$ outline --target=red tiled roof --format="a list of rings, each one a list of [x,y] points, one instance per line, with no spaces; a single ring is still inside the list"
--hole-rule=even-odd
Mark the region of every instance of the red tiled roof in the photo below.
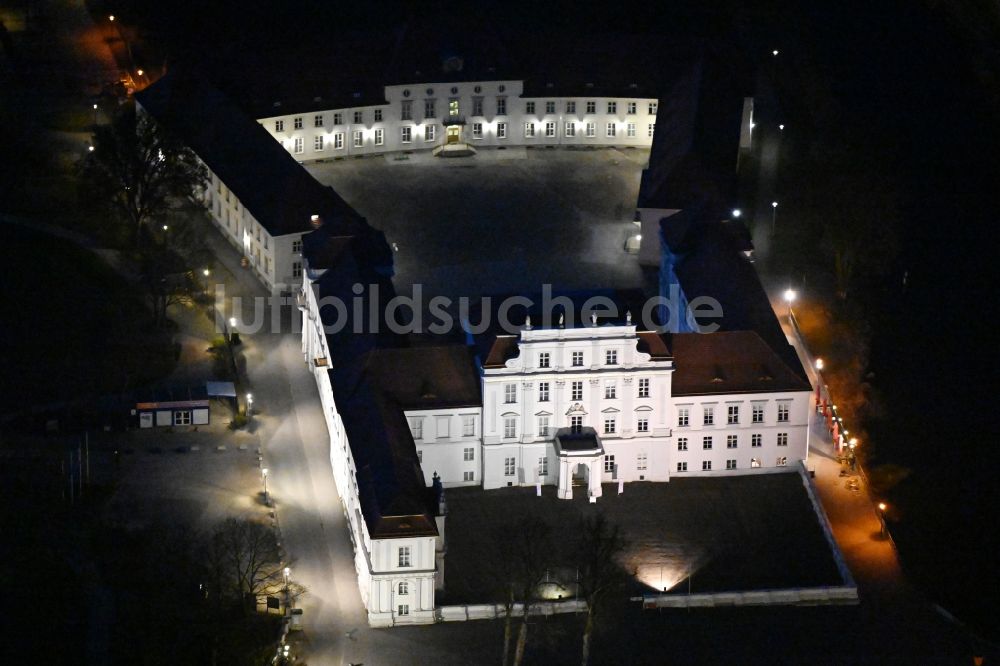
[[[674,334],[671,339],[675,368],[672,381],[673,396],[792,391],[811,391],[809,384],[790,369],[755,331],[733,331],[729,332]]]

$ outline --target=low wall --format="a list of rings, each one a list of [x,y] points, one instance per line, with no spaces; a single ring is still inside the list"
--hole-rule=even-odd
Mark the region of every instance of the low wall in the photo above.
[[[689,595],[675,594],[644,595],[641,599],[644,609],[671,608],[705,608],[749,606],[796,605],[851,605],[859,603],[857,587],[844,585],[833,587],[797,588],[774,590],[762,590],[746,592],[729,592],[694,594]]]
[[[467,605],[441,606],[435,609],[436,622],[446,622],[504,618],[506,613],[506,607],[501,604],[471,604]],[[528,609],[528,615],[551,615],[583,612],[587,610],[587,603],[582,600],[568,600],[564,601],[548,601],[531,604]],[[524,604],[515,604],[512,609],[511,616],[520,617],[524,615]]]
[[[799,468],[799,473],[811,504],[825,536],[833,556],[844,586],[856,589],[856,585],[852,575],[835,540],[830,523],[818,499],[812,478],[805,465],[805,461],[800,461]]]

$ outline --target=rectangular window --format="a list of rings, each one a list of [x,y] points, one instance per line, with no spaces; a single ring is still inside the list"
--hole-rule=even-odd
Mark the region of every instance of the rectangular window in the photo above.
[[[496,115],[506,115],[506,97],[496,97]]]
[[[300,239],[292,241],[292,252],[296,254],[302,254],[302,245],[303,241]]]
[[[472,100],[472,116],[483,116],[483,97],[474,97]]]
[[[612,454],[606,454],[604,457],[604,473],[613,473],[615,470],[615,456]]]
[[[473,139],[482,139],[483,136],[482,123],[473,123],[472,128]]]
[[[374,112],[374,121],[377,122],[381,122],[383,119],[383,109],[379,108],[378,109],[374,109],[373,114]]]
[[[583,425],[583,416],[571,416],[570,421],[570,425],[571,431],[575,433],[579,433],[582,429]]]
[[[410,143],[412,140],[412,127],[407,126],[401,128],[401,143]]]
[[[474,471],[467,471],[463,472],[463,481],[469,482],[474,481]]]
[[[374,130],[374,143],[377,147],[383,145],[384,141],[384,130],[381,128]]]
[[[344,149],[344,133],[341,132],[334,134],[334,149]]]
[[[516,468],[516,459],[513,457],[506,457],[504,463],[504,476],[514,476]]]
[[[539,382],[538,397],[538,402],[547,402],[549,399],[549,382]]]
[[[637,419],[637,431],[645,433],[649,431],[649,422],[648,418],[642,417]]]
[[[398,549],[398,567],[412,567],[411,554],[411,546],[400,546]]]
[[[397,615],[400,616],[409,616],[409,604],[398,604]]]
[[[474,461],[474,448],[470,447],[463,448],[463,461]]]
[[[703,407],[703,425],[714,425],[714,407],[708,406]]]
[[[713,450],[713,436],[704,436],[703,439],[703,450]]]
[[[412,100],[406,100],[401,102],[400,113],[400,120],[405,121],[410,121],[413,119],[412,114]]]
[[[293,119],[293,125],[294,129],[302,129],[303,127],[303,121],[302,117],[297,117]]]
[[[353,147],[358,148],[363,147],[363,131],[359,130],[355,130],[353,134]]]
[[[570,121],[565,123],[565,137],[575,137],[575,123]]]
[[[606,417],[604,420],[604,434],[614,434],[616,431],[616,423],[617,421],[615,417]]]
[[[459,100],[456,98],[451,98],[448,103],[449,115],[451,117],[457,117],[459,114]]]
[[[507,122],[497,122],[497,138],[502,139],[506,138],[507,133],[506,132],[507,126]]]
[[[572,354],[572,367],[582,367],[584,355],[582,351],[573,351]]]
[[[535,114],[535,102],[531,101],[527,101],[525,105],[525,114]]]
[[[783,456],[781,456],[776,459],[776,465],[779,466],[786,466],[787,464],[787,457]]]
[[[275,132],[283,132],[284,130],[284,120],[276,120],[274,123]]]
[[[353,124],[363,124],[363,111],[353,111]]]
[[[734,470],[737,468],[736,465],[736,460],[734,459],[729,459],[727,460],[726,461],[726,469],[729,470]]]
[[[777,422],[789,422],[789,405],[786,403],[778,403]]]
[[[594,138],[596,135],[596,127],[595,123],[591,122],[586,122],[586,138]]]
[[[545,137],[555,137],[555,122],[545,122]]]
[[[504,420],[504,438],[516,438],[516,417],[506,417]]]
[[[424,101],[424,118],[436,118],[436,107],[435,100],[431,99]]]
[[[678,427],[687,427],[689,424],[689,407],[678,407]]]
[[[538,459],[538,473],[541,478],[548,475],[548,458],[543,456]]]
[[[764,423],[764,404],[752,404],[752,423],[755,424]]]
[[[727,435],[727,449],[736,449],[738,446],[738,435]]]
[[[550,352],[540,352],[538,356],[538,368],[550,368]]]
[[[301,278],[303,270],[303,266],[302,262],[293,262],[292,268],[292,272],[293,278]]]
[[[553,101],[547,101],[546,104],[546,113],[549,114],[554,114],[555,112],[555,102]]]
[[[708,460],[702,462],[702,470],[705,471],[711,471],[712,467],[712,461]]]
[[[314,151],[324,151],[324,139],[325,139],[324,135],[316,135],[314,138]]]
[[[613,122],[608,122],[606,128],[606,135],[608,138],[612,138],[616,136],[616,124]]]
[[[450,438],[450,426],[451,416],[438,416],[436,419],[436,438]]]
[[[627,137],[636,137],[636,123],[627,123]]]
[[[423,433],[423,419],[419,417],[410,419],[410,427],[412,436],[414,440],[421,440]]]
[[[549,437],[549,424],[550,426],[549,416],[538,416],[538,435],[541,437]]]
[[[682,437],[677,439],[677,445],[678,451],[688,451],[688,438]]]
[[[403,596],[408,596],[408,582],[399,582],[397,590],[398,595]]]
[[[526,122],[524,128],[524,134],[525,138],[533,138],[535,135],[535,125],[531,122]]]
[[[504,402],[507,404],[512,404],[517,402],[517,384],[505,384],[504,389],[504,394],[505,398]]]
[[[740,409],[739,405],[727,405],[727,425],[738,425],[740,421],[739,418],[739,413]]]
[[[476,435],[476,419],[475,415],[462,415],[462,433],[463,437],[471,437]]]
[[[583,400],[583,381],[573,381],[571,384],[571,400]]]
[[[636,102],[628,102],[627,105],[627,113],[630,114],[634,114],[636,113],[636,109],[637,107]]]
[[[334,114],[334,125],[342,125],[343,123],[343,113],[341,112],[337,112],[335,113]]]
[[[648,114],[656,116],[658,107],[658,102],[648,102]]]
[[[315,115],[314,118],[314,127],[319,128],[323,127],[324,125],[324,120],[322,115]]]
[[[751,459],[751,468],[760,468],[761,466],[761,459],[756,457],[755,457]]]
[[[302,137],[297,137],[293,139],[294,145],[294,154],[300,154],[304,152],[304,141]]]
[[[617,113],[617,103],[614,101],[608,101],[607,104],[607,114],[613,114]]]
[[[596,111],[596,101],[586,101],[586,114],[594,114]]]
[[[637,453],[636,466],[637,471],[646,471],[648,462],[647,454],[644,452]]]
[[[566,114],[576,114],[576,101],[566,101]]]
[[[431,142],[435,140],[436,130],[436,125],[431,125],[425,126],[425,142]]]
[[[687,462],[678,462],[676,466],[677,472],[685,472],[689,469],[688,468]]]
[[[616,399],[616,384],[615,380],[605,380],[605,399]]]
[[[606,365],[617,365],[618,359],[617,350],[606,350]]]
[[[751,434],[751,448],[760,448],[762,445],[762,434]]]
[[[650,395],[650,382],[649,378],[640,378],[638,381],[638,398],[648,398]]]
[[[647,137],[649,138],[653,138],[655,131],[655,123],[649,123],[647,127]]]
[[[184,410],[186,411],[178,411],[174,412],[174,425],[191,425],[192,415],[191,411]]]
[[[777,433],[777,438],[776,442],[779,447],[788,447],[788,433]]]

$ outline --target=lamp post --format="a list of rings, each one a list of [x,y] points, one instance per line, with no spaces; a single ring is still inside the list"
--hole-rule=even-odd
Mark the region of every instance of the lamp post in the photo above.
[[[737,208],[734,208],[731,212],[731,217],[734,219],[738,218],[742,215],[741,209]]]
[[[817,358],[815,361],[815,370],[820,371],[824,369],[824,362],[822,358]]]
[[[264,502],[266,506],[270,506],[269,505],[267,486],[267,481],[269,470],[268,468],[262,468],[261,472],[263,484]]]
[[[251,393],[246,393],[247,409],[247,413],[248,419],[252,417],[252,411],[253,397]]]
[[[791,321],[792,315],[792,304],[797,297],[797,292],[793,289],[790,288],[785,290],[783,297],[788,306],[788,316]]]
[[[883,538],[887,536],[887,533],[885,519],[885,512],[888,506],[883,502],[879,502],[878,505],[879,515],[881,526],[880,534]]]
[[[95,103],[91,106],[93,106],[94,116],[94,122],[95,128],[98,123],[98,108],[99,108],[97,103]]]
[[[230,317],[229,322],[230,329],[229,338],[230,346],[236,346],[240,344],[240,339],[239,334],[236,328],[237,324],[237,319],[234,317]]]
[[[771,227],[772,237],[775,233],[776,227],[776,210],[778,206],[778,202],[773,200],[771,204],[772,208],[772,229]]]

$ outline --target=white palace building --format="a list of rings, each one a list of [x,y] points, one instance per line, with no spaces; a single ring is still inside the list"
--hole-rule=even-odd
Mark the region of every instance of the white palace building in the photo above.
[[[373,626],[435,622],[435,592],[444,585],[446,487],[554,486],[557,498],[585,497],[595,503],[611,488],[627,494],[629,482],[667,482],[687,476],[767,473],[806,459],[811,391],[802,366],[784,337],[748,257],[751,248],[739,222],[724,219],[731,202],[717,195],[710,149],[696,137],[713,137],[724,144],[722,170],[731,170],[746,107],[742,96],[731,99],[721,123],[727,131],[694,130],[701,69],[661,97],[588,95],[524,95],[524,81],[506,80],[388,85],[379,104],[290,110],[253,120],[201,77],[171,73],[136,96],[139,106],[187,143],[211,171],[202,197],[217,227],[240,251],[268,289],[296,291],[303,320],[301,339],[303,358],[317,384],[328,429],[332,470],[350,530],[361,596]],[[689,316],[654,331],[635,323],[624,308],[620,317],[550,319],[525,309],[516,327],[453,339],[425,339],[370,330],[365,323],[380,320],[392,295],[392,253],[386,240],[331,189],[316,182],[297,162],[342,156],[408,150],[465,150],[508,145],[651,146],[636,209],[645,235],[659,240],[659,256],[645,247],[647,261],[659,264],[660,294],[678,291],[683,305],[704,294],[717,299],[724,313],[718,333],[702,334]],[[359,300],[363,307],[339,311],[332,303]],[[348,325],[331,330],[328,325],[346,315]]]

